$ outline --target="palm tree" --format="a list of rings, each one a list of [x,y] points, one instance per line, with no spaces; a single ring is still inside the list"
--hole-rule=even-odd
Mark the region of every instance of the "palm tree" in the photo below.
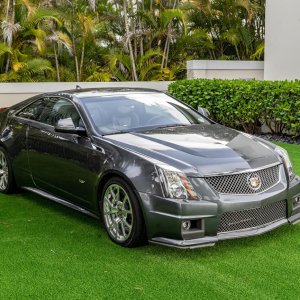
[[[0,72],[5,72],[6,76],[1,76],[2,80],[14,80],[29,67],[38,70],[35,63],[40,62],[44,71],[34,71],[32,80],[87,80],[171,80],[184,77],[185,63],[187,59],[263,59],[264,43],[264,12],[265,0],[101,0],[0,0],[2,11],[0,10],[1,21],[0,26]],[[17,72],[16,78],[12,75]]]
[[[136,63],[136,70],[137,80],[142,81],[146,80],[150,80],[154,77],[159,75],[160,70],[160,64],[161,58],[163,54],[159,49],[151,49],[146,51],[143,56],[138,56]],[[109,67],[113,74],[116,79],[122,81],[131,80],[132,73],[130,55],[122,53],[116,53],[109,56]]]
[[[45,43],[47,35],[48,20],[51,20],[59,24],[58,18],[55,15],[52,10],[47,10],[33,5],[30,1],[21,0],[19,1],[7,1],[7,16],[6,20],[2,21],[1,25],[3,40],[11,51],[7,51],[7,60],[5,69],[5,73],[7,73],[11,70],[19,70],[21,65],[25,65],[30,62],[35,53],[41,56],[43,55],[45,48]]]
[[[211,52],[214,59],[220,58],[241,59],[251,59],[261,43],[263,42],[264,36],[264,1],[256,0],[221,0],[217,1],[205,0],[188,1],[190,6],[189,15],[190,24],[192,24],[191,29],[198,29],[205,30],[210,36],[214,44],[214,50],[207,49],[208,52]]]
[[[53,50],[54,54],[56,71],[57,77],[57,81],[60,82],[61,80],[59,62],[59,53],[61,48],[64,47],[72,57],[73,53],[72,42],[71,40],[67,34],[61,31],[53,31],[53,33],[47,38],[49,42],[53,45]]]

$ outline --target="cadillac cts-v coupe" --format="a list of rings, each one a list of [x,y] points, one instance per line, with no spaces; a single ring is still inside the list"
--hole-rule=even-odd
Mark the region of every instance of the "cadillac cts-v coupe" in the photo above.
[[[207,118],[205,109],[201,113],[164,93],[145,89],[95,89],[91,90],[77,90],[39,95],[6,109],[0,115],[0,191],[10,193],[17,187],[36,193],[102,220],[109,237],[117,244],[128,247],[138,246],[147,241],[159,244],[182,248],[191,248],[213,245],[220,240],[257,235],[274,229],[284,224],[297,222],[300,218],[300,178],[295,175],[287,151],[263,140],[217,124]]]

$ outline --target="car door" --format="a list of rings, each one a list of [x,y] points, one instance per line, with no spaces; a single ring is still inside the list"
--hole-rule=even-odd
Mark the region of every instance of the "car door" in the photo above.
[[[15,112],[13,111],[10,115],[6,130],[3,137],[8,148],[12,161],[15,179],[17,183],[21,186],[32,187],[34,184],[32,179],[32,175],[30,170],[28,161],[27,144],[27,139],[28,127],[37,117],[44,108],[44,103],[42,99],[38,99],[31,104],[22,109],[20,112]]]
[[[55,123],[62,119],[71,118],[74,122],[74,127],[77,127],[82,120],[75,106],[67,99],[59,97],[51,97],[43,99],[47,103],[36,122],[32,122],[29,127],[27,140],[29,164],[35,184],[40,189],[72,202],[78,203],[87,208],[91,207],[91,195],[97,179],[97,174],[92,171],[88,163],[88,158],[93,151],[92,144],[89,138],[75,134],[63,133],[59,133],[55,131]]]

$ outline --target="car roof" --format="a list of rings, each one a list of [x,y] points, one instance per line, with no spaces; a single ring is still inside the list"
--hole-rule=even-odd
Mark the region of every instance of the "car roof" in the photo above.
[[[59,92],[59,94],[67,94],[72,95],[78,98],[86,98],[90,97],[101,96],[109,94],[122,94],[143,93],[164,93],[161,91],[153,89],[141,88],[101,88],[85,89],[77,88],[77,89]]]

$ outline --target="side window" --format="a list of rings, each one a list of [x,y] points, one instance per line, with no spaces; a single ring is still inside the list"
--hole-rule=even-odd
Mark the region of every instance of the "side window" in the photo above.
[[[45,105],[43,110],[37,119],[37,121],[38,121],[45,124],[52,125],[54,126],[55,114],[53,114],[53,110],[56,104],[57,100],[54,98],[49,98],[45,101]]]
[[[26,107],[20,112],[16,115],[23,118],[34,120],[37,120],[40,115],[44,109],[46,105],[46,102],[43,100],[45,99],[40,99],[38,100]]]
[[[62,119],[65,119],[69,118],[73,121],[74,127],[78,127],[80,122],[80,116],[77,111],[77,110],[73,104],[67,100],[59,98],[50,98],[47,102],[47,104],[37,120],[37,121],[50,125],[55,126],[58,121]]]
[[[80,121],[81,120],[80,116],[77,111],[77,110],[73,104],[67,100],[60,98],[44,98],[36,101],[25,108],[17,114],[17,116],[37,121],[48,125],[55,126],[59,120],[64,119],[71,118],[75,128],[82,124]]]

